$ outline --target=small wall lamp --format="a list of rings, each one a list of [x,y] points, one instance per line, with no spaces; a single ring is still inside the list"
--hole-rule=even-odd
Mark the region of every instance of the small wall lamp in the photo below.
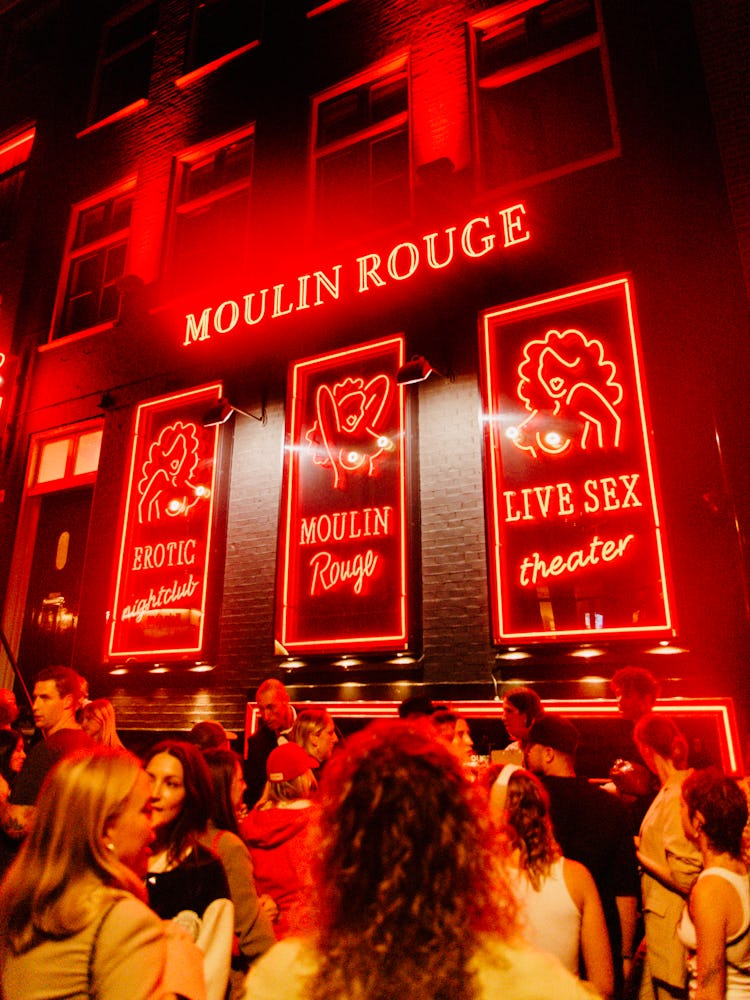
[[[396,376],[397,383],[403,385],[415,383],[426,380],[435,370],[423,355],[415,355],[399,369]]]
[[[202,421],[204,427],[210,427],[226,423],[233,413],[239,413],[263,423],[267,422],[265,407],[263,407],[261,416],[248,412],[236,407],[227,400],[226,397],[222,397],[216,405],[206,412]]]

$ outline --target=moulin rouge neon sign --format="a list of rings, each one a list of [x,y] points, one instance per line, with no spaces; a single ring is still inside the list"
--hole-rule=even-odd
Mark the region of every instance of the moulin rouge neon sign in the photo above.
[[[404,339],[399,336],[295,363],[290,376],[283,514],[281,526],[276,639],[287,652],[341,650],[404,649],[407,643],[407,581],[403,389],[396,384],[396,374],[404,359]]]
[[[488,494],[495,641],[581,638],[595,629],[613,635],[668,632],[673,628],[666,562],[641,375],[631,288],[628,278],[618,278],[485,312],[481,320],[486,439],[489,457]]]
[[[202,415],[222,397],[220,383],[142,403],[138,408],[132,444],[131,461],[110,630],[109,658],[143,658],[197,655],[203,651],[211,534],[213,515],[218,427],[203,428]]]
[[[452,266],[461,260],[478,260],[500,249],[507,249],[530,239],[531,234],[525,222],[526,210],[524,204],[516,204],[487,215],[472,218],[460,227],[452,226],[425,235],[417,240],[398,243],[386,254],[370,252],[357,256],[351,265],[337,264],[325,270],[316,270],[298,276],[291,282],[282,282],[245,294],[240,300],[228,299],[215,306],[207,306],[199,313],[186,313],[183,347],[189,347],[218,335],[222,336],[257,327],[261,324],[298,312],[327,305],[350,293],[363,295],[390,285],[407,281],[422,272],[439,271]]]

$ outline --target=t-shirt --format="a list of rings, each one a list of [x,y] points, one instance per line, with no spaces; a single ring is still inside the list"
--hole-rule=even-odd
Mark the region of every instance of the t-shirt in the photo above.
[[[150,906],[162,919],[170,920],[183,911],[191,911],[201,917],[211,902],[217,899],[231,899],[227,878],[221,860],[204,846],[197,845],[183,862],[170,871],[147,874],[146,883]]]
[[[53,766],[63,757],[77,750],[94,748],[94,742],[86,733],[79,729],[61,729],[34,746],[31,750],[14,785],[10,800],[13,805],[35,806],[42,783]]]

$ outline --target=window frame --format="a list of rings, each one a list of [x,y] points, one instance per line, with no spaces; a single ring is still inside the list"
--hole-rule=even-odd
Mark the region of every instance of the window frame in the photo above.
[[[13,237],[18,218],[19,205],[26,172],[35,141],[36,125],[32,124],[9,131],[0,137],[0,244],[8,241]],[[11,181],[7,195],[7,204],[3,200],[4,196],[2,186],[7,181]],[[14,189],[12,182],[13,178],[18,178]],[[7,228],[3,228],[3,218],[5,218]],[[4,168],[3,163],[4,157],[8,165]],[[14,154],[17,149],[22,151]],[[29,148],[23,150],[24,145]]]

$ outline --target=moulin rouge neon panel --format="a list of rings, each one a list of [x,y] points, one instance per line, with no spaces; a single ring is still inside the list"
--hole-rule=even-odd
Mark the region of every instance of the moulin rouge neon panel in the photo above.
[[[203,650],[211,536],[215,493],[218,426],[203,428],[203,416],[221,397],[221,384],[215,384],[149,401],[138,406],[134,428],[126,505],[121,531],[120,551],[108,649],[110,658],[197,655]]]
[[[666,558],[645,401],[630,279],[619,277],[486,311],[480,321],[487,462],[488,525],[494,640],[498,642],[582,639],[599,635],[668,634],[673,628]]]
[[[283,512],[280,535],[280,570],[276,624],[277,640],[287,652],[358,651],[407,648],[407,581],[403,388],[396,381],[397,371],[404,361],[404,338],[396,336],[295,363],[290,370]]]

